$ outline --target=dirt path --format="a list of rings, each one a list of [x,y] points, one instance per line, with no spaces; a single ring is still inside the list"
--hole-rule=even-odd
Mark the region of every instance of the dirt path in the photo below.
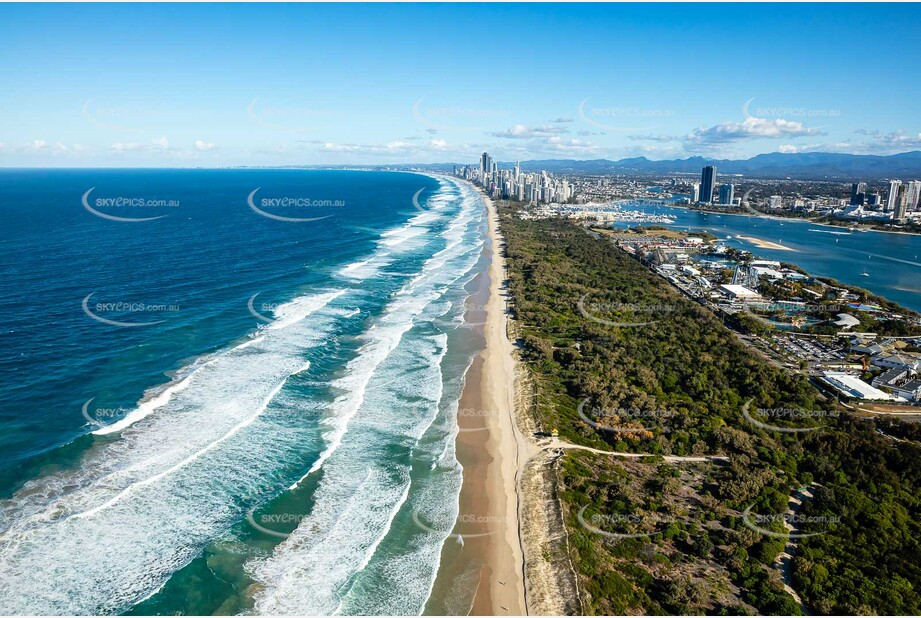
[[[655,457],[655,454],[647,453],[630,453],[609,451],[580,445],[576,445],[556,438],[552,438],[544,442],[539,443],[541,450],[558,449],[564,449],[581,450],[599,454],[625,458]],[[703,462],[714,461],[724,463],[729,461],[729,457],[716,455],[706,456],[684,456],[664,455],[662,457],[664,461],[673,463],[682,462]]]
[[[802,506],[804,500],[808,500],[814,497],[812,490],[819,485],[813,484],[809,486],[796,489],[789,497],[784,525],[790,536],[782,552],[775,558],[774,565],[780,573],[784,589],[799,605],[804,615],[811,615],[801,598],[793,587],[792,568],[792,561],[798,546],[798,536],[800,529],[796,524],[796,518]]]

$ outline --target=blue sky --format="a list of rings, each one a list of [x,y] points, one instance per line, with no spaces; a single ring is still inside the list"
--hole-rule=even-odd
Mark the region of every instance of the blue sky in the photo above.
[[[339,164],[472,161],[486,148],[499,159],[648,157],[658,159],[700,155],[740,159],[764,152],[831,151],[882,154],[921,149],[921,39],[918,35],[921,9],[917,4],[688,5],[460,4],[416,5],[6,5],[0,5],[0,166],[184,166]]]

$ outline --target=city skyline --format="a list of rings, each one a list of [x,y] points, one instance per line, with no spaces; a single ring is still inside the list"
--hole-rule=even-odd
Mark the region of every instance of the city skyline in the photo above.
[[[885,24],[892,40],[909,39],[920,12],[916,5],[843,5],[832,11],[814,5],[771,7],[750,18],[759,5],[731,6],[555,6],[366,6],[222,7],[220,12],[201,6],[5,6],[3,23],[5,88],[0,109],[10,121],[0,136],[0,166],[218,167],[240,165],[372,165],[469,161],[488,149],[498,160],[622,158],[641,155],[656,160],[698,156],[738,159],[769,152],[835,152],[884,155],[921,149],[919,86],[912,77],[919,51],[895,46],[844,46],[841,42],[862,38],[873,24]],[[792,23],[809,24],[802,38],[790,49],[775,45],[776,36]],[[523,32],[535,32],[567,44],[522,49]],[[720,54],[720,63],[706,68],[694,60],[720,50],[744,47],[745,54]],[[874,90],[875,78],[897,76],[900,88]],[[487,49],[496,62],[477,62],[477,49]],[[334,25],[348,22],[348,35]],[[852,96],[859,82],[865,95]]]
[[[676,203],[707,207],[714,206],[744,209],[753,213],[752,202],[758,203],[758,198],[747,199],[754,187],[745,192],[745,197],[736,196],[736,184],[724,180],[743,180],[743,175],[725,174],[721,182],[716,165],[706,165],[701,168],[699,183],[674,172],[642,181],[634,177],[625,176],[619,179],[610,175],[555,174],[544,169],[522,173],[521,161],[512,164],[497,162],[488,152],[482,152],[476,164],[453,165],[453,175],[481,186],[487,195],[494,198],[526,203],[532,206],[563,205],[579,205],[597,199],[613,207],[626,196],[618,193],[627,188],[631,199],[654,200],[658,198],[675,199]],[[919,220],[919,199],[921,195],[921,180],[903,181],[895,178],[887,180],[884,200],[880,192],[868,193],[868,183],[861,180],[851,183],[849,196],[814,195],[807,199],[801,194],[788,195],[785,205],[783,195],[771,195],[760,201],[775,212],[785,208],[791,213],[813,213],[820,209],[832,219],[898,224],[916,224]],[[560,212],[567,213],[566,206]]]

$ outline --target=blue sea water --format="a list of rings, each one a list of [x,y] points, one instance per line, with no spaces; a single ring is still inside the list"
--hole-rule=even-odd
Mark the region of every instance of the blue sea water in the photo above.
[[[484,271],[485,209],[473,189],[453,181],[406,173],[286,170],[2,170],[0,174],[0,207],[6,222],[0,266],[0,427],[0,588],[2,613],[420,613],[428,597],[443,544],[456,517],[461,471],[454,454],[456,408],[465,373],[481,342],[472,330],[458,328],[474,277]]]

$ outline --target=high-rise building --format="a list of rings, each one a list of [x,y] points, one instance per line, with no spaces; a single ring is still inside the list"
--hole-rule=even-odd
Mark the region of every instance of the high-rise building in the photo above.
[[[690,202],[695,203],[699,201],[700,193],[700,187],[699,183],[694,183],[691,185],[690,196]]]
[[[716,168],[713,166],[705,166],[702,171],[701,178],[699,201],[706,203],[711,203],[713,200],[715,188],[716,176]]]
[[[889,189],[885,210],[888,212],[894,212],[898,206],[899,200],[899,193],[902,183],[900,180],[890,180]]]
[[[484,152],[478,161],[479,170],[472,165],[459,169],[455,167],[455,176],[463,173],[463,177],[471,180],[484,188],[488,195],[505,199],[516,199],[534,204],[547,203],[563,203],[575,197],[575,187],[566,178],[557,178],[543,170],[538,173],[526,174],[521,173],[520,161],[516,163],[513,169],[499,169],[498,164],[488,153]]]
[[[906,192],[907,198],[907,209],[910,211],[914,211],[918,210],[919,204],[919,198],[921,198],[921,180],[913,180],[908,183]]]
[[[719,191],[719,203],[725,205],[731,205],[733,201],[734,197],[734,185],[730,183],[726,183],[721,185]]]
[[[894,220],[903,221],[906,217],[907,206],[908,202],[904,199],[900,199],[898,204],[896,207],[894,215]]]
[[[850,205],[854,206],[859,205],[863,205],[865,200],[867,185],[863,182],[852,183]]]

